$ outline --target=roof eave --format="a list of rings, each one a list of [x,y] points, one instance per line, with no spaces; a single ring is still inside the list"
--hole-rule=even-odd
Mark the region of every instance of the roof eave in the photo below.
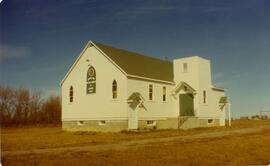
[[[112,63],[123,73],[127,76],[127,73],[120,67],[110,58],[109,57],[109,56],[100,49],[95,43],[90,40],[86,45],[83,50],[78,57],[69,70],[65,76],[60,83],[60,86],[62,86],[64,82],[77,63],[83,54],[89,46],[90,45],[94,46],[99,52],[100,52]]]
[[[163,80],[156,79],[145,77],[139,76],[128,74],[127,73],[127,77],[139,79],[151,81],[155,82],[159,82],[169,84],[173,84],[174,86],[175,82]]]
[[[227,91],[226,89],[218,87],[212,86],[211,89],[213,90],[220,91],[224,92]]]
[[[103,50],[99,48],[94,42],[90,41],[93,46],[97,49],[99,50],[97,51],[99,51],[112,63],[126,76],[128,75],[124,70],[111,59],[104,51],[101,51]]]

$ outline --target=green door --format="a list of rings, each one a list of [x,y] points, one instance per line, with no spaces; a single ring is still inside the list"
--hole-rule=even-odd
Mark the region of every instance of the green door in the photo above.
[[[194,108],[193,95],[191,94],[180,94],[179,96],[180,112],[180,116],[194,116]]]

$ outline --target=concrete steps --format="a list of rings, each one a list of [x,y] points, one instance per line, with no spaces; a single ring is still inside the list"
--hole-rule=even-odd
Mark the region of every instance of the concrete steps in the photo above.
[[[184,121],[180,124],[180,129],[186,129],[195,128],[200,126],[200,123],[197,117],[185,117]]]

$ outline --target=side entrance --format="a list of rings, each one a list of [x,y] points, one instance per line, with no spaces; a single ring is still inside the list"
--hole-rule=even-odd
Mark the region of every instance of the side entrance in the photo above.
[[[129,113],[128,122],[128,129],[130,130],[134,130],[138,129],[138,113],[137,111],[139,110],[135,109],[130,109]]]
[[[193,120],[190,118],[193,117],[195,116],[194,111],[194,98],[193,94],[189,94],[189,93],[187,94],[179,94],[179,113],[178,124],[178,128],[188,128],[188,126],[192,125],[193,127],[193,122],[195,125],[196,122],[191,121]],[[189,124],[185,123],[189,120],[191,120],[189,123],[192,123],[192,124]]]

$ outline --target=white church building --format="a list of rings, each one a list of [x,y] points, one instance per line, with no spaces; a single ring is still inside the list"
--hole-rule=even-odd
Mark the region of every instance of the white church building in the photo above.
[[[65,76],[61,83],[62,97],[62,128],[66,130],[109,131],[114,131],[144,129],[183,129],[199,127],[221,126],[225,125],[226,112],[228,103],[224,89],[213,86],[211,80],[211,69],[209,60],[196,56],[176,59],[172,61],[159,59],[147,56],[121,49],[90,41],[85,47]]]

